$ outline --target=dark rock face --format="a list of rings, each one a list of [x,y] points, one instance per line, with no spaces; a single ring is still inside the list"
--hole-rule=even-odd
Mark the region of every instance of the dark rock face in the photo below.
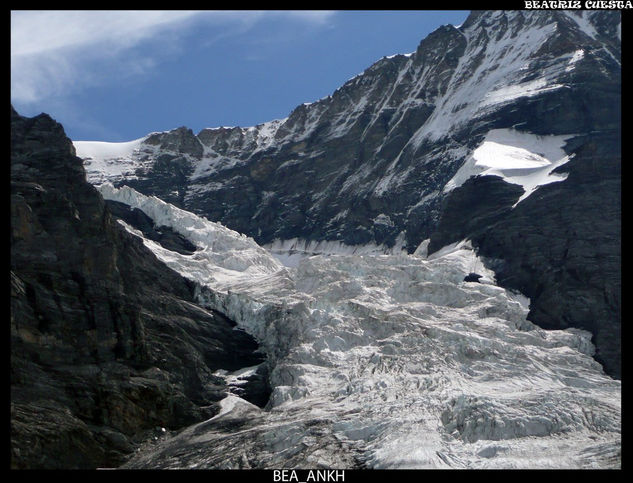
[[[136,183],[138,190],[144,192],[160,192],[163,200],[178,206],[182,206],[189,181],[189,177],[193,171],[193,163],[201,158],[203,153],[203,147],[201,143],[191,130],[185,127],[181,127],[166,133],[156,133],[149,136],[143,143],[149,147],[158,149],[158,154],[154,158],[150,168],[147,172],[142,171],[138,173],[142,176]]]
[[[479,279],[483,277],[482,276],[476,273],[472,272],[465,277],[464,276],[464,281],[467,282],[475,282],[479,283]]]
[[[621,160],[619,132],[605,132],[570,142],[576,156],[559,170],[570,173],[566,181],[543,186],[513,209],[511,207],[522,193],[521,187],[506,183],[499,178],[490,176],[471,178],[447,198],[439,225],[429,244],[430,253],[449,243],[467,238],[472,240],[479,253],[495,271],[500,285],[520,291],[532,300],[528,319],[547,329],[582,328],[591,331],[596,349],[595,359],[603,364],[605,372],[618,379],[621,374]]]
[[[62,127],[45,114],[26,119],[12,110],[11,143],[11,467],[16,468],[89,468],[120,465],[137,444],[157,427],[175,429],[209,418],[218,412],[217,403],[228,391],[223,380],[212,373],[219,368],[231,370],[263,362],[254,340],[244,332],[234,330],[234,322],[219,314],[194,305],[192,284],[158,261],[139,239],[131,235],[116,223],[97,190],[85,181],[85,171]]]

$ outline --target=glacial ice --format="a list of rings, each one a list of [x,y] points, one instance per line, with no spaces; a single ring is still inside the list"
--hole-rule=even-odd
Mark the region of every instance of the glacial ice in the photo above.
[[[545,331],[526,319],[529,301],[494,284],[494,275],[476,256],[468,241],[459,242],[427,257],[424,245],[413,254],[340,253],[303,256],[294,267],[286,267],[251,239],[131,189],[101,186],[103,196],[140,208],[158,224],[168,225],[200,248],[193,256],[171,252],[149,240],[143,242],[171,268],[199,283],[197,292],[199,303],[223,312],[256,338],[267,355],[273,393],[264,411],[230,393],[217,416],[188,428],[149,451],[137,455],[125,466],[164,468],[620,468],[621,382],[606,376],[594,358],[590,334],[578,329]],[[490,283],[482,284],[462,281],[474,264]],[[233,379],[240,374],[223,374]]]
[[[87,180],[94,184],[123,179],[136,179],[136,170],[143,167],[147,167],[151,162],[150,158],[144,159],[140,152],[141,149],[151,150],[151,146],[143,145],[143,141],[150,135],[128,142],[121,142],[77,141],[73,142],[77,155],[83,159]]]

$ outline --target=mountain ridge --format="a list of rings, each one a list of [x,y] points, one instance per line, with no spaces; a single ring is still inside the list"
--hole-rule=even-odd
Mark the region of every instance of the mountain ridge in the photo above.
[[[594,163],[595,176],[608,176],[607,183],[586,199],[609,200],[603,211],[610,221],[599,225],[608,264],[597,261],[589,247],[561,261],[564,250],[551,251],[546,238],[515,254],[511,244],[500,253],[487,253],[517,279],[531,278],[540,282],[515,284],[502,276],[513,289],[526,290],[536,307],[529,319],[547,326],[576,326],[596,332],[598,325],[609,325],[608,336],[599,336],[598,357],[612,374],[619,375],[619,295],[612,296],[619,284],[620,235],[619,176],[621,125],[621,13],[614,11],[552,11],[473,11],[460,27],[442,26],[422,40],[413,54],[384,57],[328,95],[313,103],[299,105],[286,118],[248,128],[203,129],[197,136],[187,127],[152,135],[105,170],[106,159],[85,159],[90,182],[128,185],[252,237],[261,245],[283,244],[288,240],[302,240],[305,244],[336,241],[349,246],[374,245],[413,253],[424,240],[431,238],[430,250],[441,248],[440,241],[458,241],[448,231],[479,239],[474,232],[464,234],[459,219],[469,217],[468,206],[449,216],[444,209],[461,191],[445,189],[464,165],[482,163],[474,157],[491,141],[490,133],[504,131],[509,139],[529,135],[531,150],[520,151],[522,164],[538,158],[540,171],[552,170],[545,185],[524,181],[537,172],[534,166],[519,174],[519,184],[530,189],[494,207],[512,218],[534,204],[545,192],[556,191],[556,208],[546,217],[556,231],[557,212],[575,212],[574,199],[564,196],[566,183],[587,177],[572,172],[585,169],[574,158],[585,144],[610,147],[601,154],[610,160],[603,174]],[[589,308],[573,290],[597,265],[608,271],[589,293]],[[572,243],[579,230],[591,239],[584,217],[564,217],[563,245]],[[537,145],[555,135],[566,137],[561,153],[569,159],[543,157]],[[533,212],[512,236],[519,241],[523,233],[534,241],[544,229]],[[495,142],[496,150],[503,149],[506,164],[519,152],[517,145]],[[508,164],[501,183],[516,183],[518,171]],[[570,296],[576,302],[553,318],[547,305],[567,306]],[[112,165],[126,165],[130,174],[108,173]],[[546,286],[556,286],[557,296],[542,296]],[[501,200],[510,188],[495,182]],[[600,216],[589,207],[591,217]]]
[[[391,187],[402,186],[416,169],[414,165],[394,171],[398,163],[407,164],[403,159],[412,155],[401,151],[414,143],[424,143],[424,138],[415,127],[421,124],[423,131],[429,130],[428,121],[432,100],[446,89],[450,76],[426,81],[417,88],[412,76],[420,76],[419,67],[426,65],[429,73],[455,68],[457,53],[464,48],[464,31],[474,38],[470,44],[486,41],[486,15],[482,12],[474,12],[461,27],[443,26],[424,39],[413,55],[383,58],[344,84],[331,95],[307,105],[301,104],[286,118],[247,128],[205,128],[196,135],[184,126],[171,131],[149,135],[148,144],[160,147],[162,153],[172,152],[171,161],[159,162],[152,173],[152,166],[140,166],[139,171],[149,172],[152,179],[129,181],[146,193],[161,194],[164,199],[215,219],[234,229],[252,236],[261,244],[300,235],[308,239],[339,240],[351,244],[369,241],[392,243],[400,231],[407,229],[407,248],[411,253],[430,232],[430,227],[420,235],[412,236],[416,229],[411,219],[420,209],[414,206],[433,191],[430,187],[447,182],[443,177],[433,181],[425,190],[411,186],[421,196],[399,193],[409,199],[401,208],[409,211],[408,215],[398,209],[397,234],[394,229],[385,239],[372,231],[374,218],[385,204],[380,196]],[[310,171],[311,162],[325,168],[333,161],[320,159],[318,153],[355,125],[357,132],[346,137],[355,149],[342,149],[335,145],[331,149],[339,160],[345,160],[346,171],[334,170],[327,176],[315,175],[324,179],[318,188],[327,195],[319,199],[313,187],[312,206],[294,206],[301,214],[301,223],[293,222],[295,233],[289,233],[288,220],[272,220],[278,227],[275,232],[267,234],[269,223],[258,218],[258,208],[276,202],[293,206],[291,192],[278,192],[287,185],[300,181],[292,172],[299,170]],[[369,176],[371,180],[364,191],[355,197],[356,211],[367,212],[363,215],[345,215],[361,222],[364,230],[355,237],[341,210],[334,212],[326,206],[328,202],[342,197],[341,191]],[[563,24],[571,17],[560,12],[502,12],[501,21],[513,13],[520,19],[524,15],[539,27],[544,18],[553,19],[550,26]],[[580,29],[573,30],[568,20],[564,33],[549,39],[540,49],[550,48],[558,55],[565,47],[562,37],[583,37],[588,42],[598,42]],[[540,115],[534,115],[538,122],[523,127],[535,134],[575,134]],[[232,188],[243,189],[249,206],[238,213],[231,211],[230,195],[223,192]],[[395,82],[386,95],[377,97],[375,109],[361,109],[367,88],[380,91]],[[375,146],[370,141],[371,137],[387,134],[378,125],[386,122],[392,133],[395,127],[400,132]],[[443,112],[461,106],[445,104],[432,111],[441,115],[431,116],[431,124],[442,125]],[[411,89],[419,91],[403,104],[402,99],[390,100],[404,89],[407,78]],[[316,217],[324,226],[339,214],[333,228],[317,234]],[[532,97],[540,92],[534,81],[528,81],[524,97]],[[588,62],[589,54],[575,61],[570,73],[577,72],[579,64]],[[276,187],[271,176],[288,178],[286,183]],[[201,196],[216,199],[215,206],[206,206]],[[478,136],[485,134],[480,127],[467,127]],[[165,164],[173,163],[175,172],[165,172]],[[503,127],[509,123],[495,118],[493,123]],[[262,194],[264,184],[267,192],[275,193],[273,199]],[[464,70],[456,83],[461,82],[469,70]],[[368,145],[377,150],[377,154],[368,154]],[[421,159],[436,164],[427,158],[434,153],[431,147],[431,152]],[[525,28],[515,17],[516,29]],[[165,177],[165,187],[159,186],[160,177]],[[391,152],[390,156],[379,156],[385,149]],[[317,123],[325,115],[329,123]],[[426,171],[442,172],[429,166]],[[239,169],[243,163],[248,163],[247,169]],[[218,189],[205,189],[205,183]],[[471,64],[476,65],[482,58],[476,58]],[[483,48],[479,47],[479,57],[483,56]],[[416,179],[425,179],[418,171]],[[274,155],[272,161],[268,160],[270,152]],[[588,119],[585,114],[576,120]],[[426,207],[425,211],[433,211],[433,207]],[[412,127],[406,130],[407,120]],[[376,175],[383,168],[384,175]],[[87,162],[89,177],[92,172]],[[350,102],[356,103],[350,111]],[[219,186],[226,181],[229,186]],[[389,200],[402,205],[399,200]],[[342,237],[335,234],[342,230]],[[504,115],[496,112],[496,118]],[[273,140],[277,148],[271,148]]]

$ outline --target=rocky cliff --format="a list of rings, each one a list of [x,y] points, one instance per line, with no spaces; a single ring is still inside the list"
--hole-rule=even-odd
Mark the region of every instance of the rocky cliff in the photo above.
[[[234,322],[214,311],[204,309],[194,303],[194,285],[164,265],[142,243],[119,225],[97,190],[86,182],[84,169],[61,125],[44,114],[29,119],[11,111],[11,375],[11,467],[16,468],[87,468],[118,466],[143,441],[211,417],[219,411],[218,401],[227,395],[227,385],[213,373],[219,369],[233,370],[263,362],[255,341],[243,331],[234,329]],[[266,387],[250,388],[251,400],[261,404],[266,402]],[[146,229],[165,234],[150,224]]]

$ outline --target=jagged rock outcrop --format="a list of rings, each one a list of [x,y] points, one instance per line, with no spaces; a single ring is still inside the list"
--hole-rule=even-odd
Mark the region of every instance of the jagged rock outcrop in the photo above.
[[[153,154],[150,167],[145,171],[141,169],[136,170],[139,175],[138,184],[140,190],[147,192],[161,192],[161,198],[176,205],[182,205],[189,182],[189,178],[193,172],[194,163],[201,160],[203,153],[203,146],[190,129],[183,126],[167,133],[155,133],[149,136],[144,140],[144,144],[153,149],[147,150]],[[164,187],[169,187],[168,192],[164,191]],[[149,158],[150,154],[144,154]]]
[[[116,222],[98,191],[85,181],[85,171],[61,125],[44,113],[31,119],[11,112],[11,467],[16,468],[89,468],[120,465],[143,439],[166,430],[175,429],[206,419],[219,412],[218,401],[227,395],[225,380],[213,374],[218,369],[233,370],[262,362],[255,341],[222,314],[196,306],[193,299],[195,286],[159,261],[137,238],[131,235]],[[265,400],[261,392],[253,397]]]

